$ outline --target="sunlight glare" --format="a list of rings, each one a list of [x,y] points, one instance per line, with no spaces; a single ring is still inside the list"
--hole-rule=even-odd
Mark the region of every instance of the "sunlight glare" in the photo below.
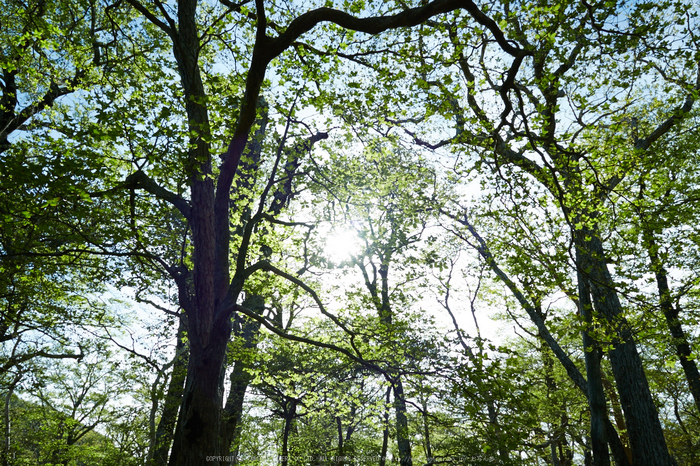
[[[358,253],[361,245],[359,239],[354,231],[347,229],[336,229],[330,232],[325,242],[325,254],[327,258],[335,264],[339,264],[351,260],[352,256]]]

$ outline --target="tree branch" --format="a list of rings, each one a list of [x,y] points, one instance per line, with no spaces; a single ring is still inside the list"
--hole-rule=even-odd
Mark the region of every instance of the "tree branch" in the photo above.
[[[579,370],[550,333],[541,315],[538,311],[527,299],[518,287],[503,270],[499,267],[488,246],[484,240],[470,223],[466,215],[462,218],[441,210],[441,212],[465,227],[476,240],[477,244],[473,246],[491,269],[507,287],[526,312],[536,327],[541,338],[545,341],[564,367],[568,375],[578,388],[587,394],[587,382]]]
[[[378,34],[387,30],[418,25],[433,16],[463,8],[473,15],[475,19],[490,28],[504,50],[525,56],[524,52],[514,48],[507,41],[495,23],[483,14],[471,0],[437,0],[426,5],[403,11],[395,15],[364,18],[357,18],[345,12],[329,8],[319,8],[303,14],[292,21],[284,32],[274,39],[260,33],[262,20],[259,15],[264,12],[258,7],[258,25],[257,38],[247,79],[244,99],[241,109],[238,125],[224,157],[216,193],[216,204],[227,202],[227,196],[251,127],[255,118],[255,106],[265,75],[267,64],[289,47],[303,34],[309,31],[321,22],[333,23],[343,28],[370,34]]]
[[[138,189],[142,189],[171,204],[178,209],[185,219],[190,220],[191,208],[190,203],[178,195],[160,186],[151,178],[141,170],[138,170],[127,177],[124,183],[118,188]],[[91,198],[103,193],[96,193],[95,195],[91,194]]]
[[[135,0],[126,0],[129,4],[145,17],[153,24],[165,32],[169,36],[174,38],[176,31],[167,24],[158,18],[152,13],[142,4]],[[173,25],[172,19],[168,16],[165,17]]]
[[[346,356],[352,360],[381,374],[386,374],[386,371],[381,368],[377,365],[368,361],[346,349],[333,344],[318,341],[288,333],[269,322],[265,317],[257,314],[253,311],[239,305],[235,305],[235,310],[243,314],[253,320],[258,322],[277,335],[281,337],[289,340],[307,344],[318,347],[333,350]]]
[[[80,352],[79,354],[71,353],[50,353],[44,350],[40,350],[24,354],[20,356],[16,356],[7,361],[0,369],[0,373],[6,373],[11,368],[36,357],[41,357],[51,359],[77,359],[79,362],[85,355],[81,346],[79,346]]]
[[[699,69],[695,86],[692,92],[688,94],[683,104],[673,112],[673,115],[663,122],[644,139],[639,139],[635,144],[635,149],[644,150],[648,149],[653,143],[668,132],[690,112],[695,102],[695,96],[700,89],[700,63],[698,66]]]
[[[344,324],[340,320],[339,318],[325,309],[325,307],[315,291],[301,280],[294,276],[277,268],[266,262],[262,262],[260,266],[255,269],[258,270],[266,270],[285,279],[298,286],[308,293],[312,298],[318,307],[321,313],[330,318],[335,324],[353,338],[356,334]]]

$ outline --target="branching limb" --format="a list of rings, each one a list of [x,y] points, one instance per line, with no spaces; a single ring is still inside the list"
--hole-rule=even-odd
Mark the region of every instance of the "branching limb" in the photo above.
[[[415,26],[434,16],[464,8],[480,23],[486,26],[493,34],[499,44],[507,53],[523,57],[531,54],[513,46],[506,38],[495,22],[486,16],[472,0],[437,0],[420,7],[406,10],[394,15],[365,18],[358,18],[345,12],[329,8],[319,8],[303,14],[292,21],[284,32],[274,39],[265,34],[266,19],[259,15],[264,14],[263,1],[256,1],[258,21],[256,42],[246,84],[245,98],[241,108],[239,122],[222,164],[216,197],[217,204],[226,202],[224,197],[231,185],[246,140],[255,118],[255,103],[265,77],[267,65],[295,42],[303,34],[309,31],[319,24],[325,22],[333,23],[343,28],[370,34],[377,34],[392,29]]]
[[[683,104],[678,107],[673,112],[671,116],[661,123],[645,138],[637,138],[634,145],[636,150],[644,151],[649,149],[653,143],[668,133],[673,128],[683,120],[692,109],[696,100],[696,96],[700,90],[700,64],[699,62],[695,85],[688,94]],[[620,175],[614,174],[604,185],[601,197],[608,194],[613,191],[624,178],[624,174]]]
[[[173,20],[166,14],[166,20],[168,20],[171,25],[167,24],[160,19],[137,0],[126,0],[130,5],[140,13],[153,24],[165,32],[170,37],[174,38],[176,34],[176,29],[172,27],[174,24]]]
[[[72,353],[52,353],[45,350],[39,350],[26,353],[13,357],[0,367],[0,373],[6,373],[11,368],[34,358],[40,357],[50,359],[75,359],[79,361],[85,356],[82,346],[78,345],[80,350],[80,354]]]
[[[178,195],[160,186],[140,169],[127,177],[123,183],[116,187],[106,191],[102,191],[90,194],[90,197],[98,197],[125,189],[142,189],[171,204],[178,209],[185,218],[190,222],[191,208],[189,202]]]
[[[327,343],[296,335],[286,332],[264,317],[246,308],[236,304],[235,310],[245,315],[251,319],[260,323],[269,330],[281,337],[289,340],[307,344],[314,346],[331,350],[342,354],[354,361],[381,374],[385,374],[387,372],[377,365],[368,361],[346,349],[330,343]]]
[[[311,296],[321,313],[329,318],[339,327],[345,332],[352,337],[354,337],[356,333],[349,328],[336,316],[328,311],[323,304],[318,295],[313,289],[301,280],[286,272],[266,262],[262,262],[260,267],[255,270],[263,270],[268,271],[285,279],[301,288]]]
[[[645,138],[636,140],[635,148],[641,150],[646,150],[657,140],[667,133],[689,113],[695,103],[697,94],[700,89],[700,62],[698,65],[698,72],[695,85],[691,92],[687,96],[683,104],[674,111],[672,116],[660,124]]]
[[[580,371],[554,338],[549,331],[540,312],[531,304],[517,285],[498,265],[488,246],[469,221],[466,214],[462,217],[458,217],[450,213],[443,211],[441,212],[465,227],[476,241],[476,244],[468,242],[471,246],[475,248],[492,271],[497,275],[510,291],[528,315],[535,325],[541,338],[545,341],[563,365],[569,376],[576,386],[585,393],[588,393],[587,388],[587,382]]]

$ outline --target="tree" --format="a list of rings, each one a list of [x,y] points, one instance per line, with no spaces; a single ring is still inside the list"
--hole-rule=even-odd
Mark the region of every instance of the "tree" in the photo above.
[[[21,133],[42,125],[41,118],[36,116],[53,105],[62,97],[89,86],[97,80],[102,66],[111,64],[116,43],[103,41],[99,33],[108,31],[108,24],[120,19],[106,11],[98,2],[91,1],[76,5],[69,2],[40,0],[26,3],[13,0],[5,0],[2,4],[2,14],[0,21],[4,26],[0,39],[1,48],[0,61],[0,155],[11,147],[14,139],[20,137]]]
[[[111,428],[104,428],[128,417],[129,408],[118,404],[124,402],[128,380],[126,374],[119,370],[119,362],[103,359],[111,356],[103,347],[98,356],[91,356],[89,361],[79,362],[53,361],[37,362],[30,375],[15,390],[21,397],[9,395],[4,401],[4,409],[11,420],[12,432],[6,432],[7,454],[3,459],[10,465],[33,462],[69,465],[79,461],[93,461],[105,464],[136,464],[137,459],[132,456],[133,451],[121,451],[104,432],[111,433]]]
[[[463,6],[465,2],[442,0],[396,13],[360,19],[339,10],[320,8],[292,18],[286,28],[278,25],[288,21],[284,14],[266,8],[264,2],[258,0],[255,13],[244,4],[225,3],[221,6],[200,5],[194,0],[179,1],[176,9],[159,3],[147,5],[131,0],[128,4],[142,17],[132,22],[132,30],[158,35],[161,42],[171,41],[187,124],[187,150],[178,166],[187,190],[187,197],[158,185],[148,173],[154,160],[142,165],[118,186],[129,191],[143,190],[163,202],[167,202],[187,224],[191,234],[191,259],[173,265],[154,254],[140,252],[131,254],[154,262],[168,273],[178,286],[181,305],[188,317],[190,352],[186,383],[170,464],[199,464],[208,456],[220,454],[219,434],[222,408],[221,373],[224,367],[225,353],[231,330],[231,317],[246,279],[256,271],[265,268],[265,262],[248,263],[249,234],[260,219],[249,224],[231,268],[230,202],[232,183],[256,118],[256,108],[268,65],[292,45],[297,38],[320,23],[331,22],[348,29],[374,34],[393,28],[414,26],[431,17]],[[220,131],[212,114],[214,95],[209,95],[206,67],[212,65],[212,43],[228,46],[228,23],[253,25],[247,30],[255,39],[244,59],[250,61],[242,87],[245,91],[238,104],[237,121],[233,131]],[[215,170],[214,151],[215,146],[225,147],[221,165]],[[223,145],[214,141],[216,136],[227,137],[229,142]],[[271,30],[276,33],[275,38],[268,35]]]
[[[697,173],[692,164],[697,155],[697,139],[687,130],[697,126],[697,112],[694,111],[672,129],[664,140],[657,142],[653,151],[657,157],[639,157],[639,166],[631,169],[618,192],[635,192],[635,196],[615,198],[615,205],[619,212],[617,224],[630,225],[628,231],[613,223],[607,228],[620,237],[611,254],[618,257],[630,255],[629,249],[648,259],[639,262],[629,261],[626,274],[629,281],[634,284],[636,276],[649,270],[653,271],[656,283],[656,292],[647,298],[641,290],[628,287],[628,292],[635,293],[640,301],[663,315],[671,342],[688,384],[689,391],[695,402],[696,408],[700,413],[700,374],[692,354],[692,341],[688,336],[681,316],[682,302],[687,302],[686,291],[694,287],[684,277],[669,272],[669,268],[685,269],[687,264],[693,261],[696,254],[694,245],[687,234],[693,230],[694,220],[695,189]],[[641,121],[636,120],[635,131],[644,130],[653,124],[656,115],[665,111],[661,108],[648,110],[651,114]],[[609,144],[614,135],[604,133],[590,136],[590,142]],[[678,291],[674,292],[672,284],[675,280]],[[637,156],[632,152],[628,157]]]
[[[661,123],[635,135],[631,145],[639,156],[651,156],[650,148],[684,118],[693,105],[697,89],[697,70],[693,59],[698,49],[690,32],[694,19],[685,20],[674,16],[672,5],[639,5],[627,10],[618,5],[598,6],[561,3],[554,6],[536,3],[524,5],[502,2],[476,22],[461,20],[430,23],[432,38],[420,37],[404,53],[407,60],[415,57],[414,89],[419,96],[424,96],[428,112],[418,110],[413,122],[426,120],[434,112],[458,125],[455,137],[430,143],[410,129],[408,133],[420,144],[435,148],[456,142],[470,151],[477,147],[480,166],[506,177],[504,165],[526,173],[530,182],[543,186],[557,205],[561,217],[568,224],[577,257],[575,264],[590,287],[593,307],[605,323],[607,339],[613,342],[608,352],[628,427],[634,461],[649,464],[671,464],[670,458],[634,336],[608,265],[601,222],[608,210],[608,200],[629,170],[618,154],[590,154],[577,140],[582,131],[608,124],[619,125],[628,117],[626,104],[617,97],[605,100],[599,112],[592,105],[605,88],[605,96],[621,96],[650,76],[657,76],[668,85],[664,90],[671,109]],[[600,67],[595,67],[596,78],[587,78],[594,68],[590,59],[606,60],[607,56],[625,56],[602,75]],[[604,24],[622,15],[628,21],[619,27],[607,28]],[[678,53],[678,59],[666,69],[660,64],[668,55]],[[670,45],[667,39],[675,34],[686,34],[684,41]],[[452,45],[434,48],[438,35]],[[513,183],[514,190],[526,191],[528,187]],[[697,14],[690,6],[689,19]],[[645,67],[634,66],[643,61]]]
[[[284,338],[336,353],[393,382],[397,438],[402,463],[411,463],[409,373],[426,374],[427,355],[441,355],[399,318],[396,302],[411,308],[417,299],[399,287],[392,298],[390,276],[402,266],[405,280],[415,279],[431,245],[411,240],[430,212],[447,211],[461,227],[454,230],[468,239],[518,300],[578,388],[588,394],[595,461],[605,465],[608,442],[615,459],[624,465],[622,445],[605,412],[603,389],[615,409],[618,393],[635,463],[670,464],[663,431],[644,369],[650,367],[637,331],[641,327],[623,290],[635,280],[619,281],[631,268],[610,268],[618,224],[612,209],[623,205],[629,218],[636,212],[643,241],[619,251],[643,249],[658,283],[657,303],[671,327],[681,362],[692,370],[692,340],[679,333],[679,303],[693,303],[692,292],[669,302],[668,261],[656,246],[666,232],[650,224],[648,205],[620,202],[635,173],[634,162],[649,167],[654,150],[687,122],[697,94],[696,7],[678,4],[496,3],[480,7],[468,0],[436,0],[413,7],[405,2],[352,2],[310,9],[274,2],[202,2],[183,0],[173,4],[127,0],[101,8],[90,2],[78,14],[61,4],[10,5],[22,14],[16,24],[3,51],[2,117],[12,130],[32,129],[22,137],[1,133],[2,156],[11,176],[3,181],[2,279],[8,289],[0,335],[8,342],[27,342],[40,325],[31,300],[52,280],[57,291],[39,301],[54,306],[71,295],[98,288],[62,286],[62,280],[86,277],[132,287],[145,303],[148,293],[178,304],[186,317],[189,358],[182,396],[175,376],[164,413],[160,462],[170,442],[168,426],[178,410],[170,465],[196,464],[227,454],[239,435],[250,377],[244,352],[228,352],[232,334],[252,353],[262,328]],[[488,189],[511,194],[502,207],[518,223],[500,228],[517,232],[510,242],[480,237],[470,217],[444,207],[444,193],[434,193],[412,154],[395,161],[392,151],[379,150],[373,162],[392,182],[373,179],[366,166],[352,168],[367,179],[362,188],[382,193],[380,214],[366,220],[366,253],[356,261],[366,289],[357,290],[357,315],[334,315],[301,276],[311,268],[308,254],[291,250],[309,239],[282,243],[293,227],[312,228],[281,211],[297,193],[302,159],[337,121],[343,119],[350,149],[374,131],[397,146],[411,142],[428,149],[450,148],[469,159]],[[319,312],[343,332],[337,342],[317,337],[276,320],[274,294],[261,284],[272,274],[311,297]],[[582,334],[588,381],[563,348],[554,319],[547,321],[543,300],[563,291],[577,307],[565,321]],[[57,353],[36,339],[15,352],[5,344],[7,368],[21,370],[24,356],[79,357],[78,351]],[[654,92],[666,101],[654,120],[632,112],[631,99],[652,103]],[[503,420],[494,396],[475,404],[490,411],[485,433]],[[429,397],[422,404],[425,451],[432,451]],[[46,316],[55,343],[71,342],[54,322],[63,316],[58,311]],[[57,28],[80,45],[62,50],[50,43]],[[284,393],[287,441],[293,424],[293,399]],[[559,444],[552,461],[570,458],[560,436],[549,436],[550,445]],[[233,363],[231,400],[223,401],[225,370]],[[560,393],[550,365],[546,364],[547,396]],[[605,388],[605,354],[609,360],[618,391]],[[592,148],[592,133],[603,134],[615,145]],[[652,77],[662,83],[657,92],[639,88]],[[21,62],[27,81],[18,81],[11,60]],[[304,116],[312,102],[323,114],[315,120]],[[59,93],[85,88],[59,106]],[[54,112],[22,118],[53,103]],[[364,192],[342,194],[365,203]],[[554,243],[555,255],[535,250]],[[391,429],[383,425],[385,453]],[[97,74],[97,64],[106,65],[109,73]],[[495,437],[502,460],[505,443]],[[85,11],[89,22],[75,21]],[[38,65],[52,71],[42,77]],[[358,311],[372,309],[372,319]],[[315,41],[304,40],[313,29]]]
[[[356,311],[375,329],[376,336],[367,334],[364,339],[377,340],[388,368],[383,373],[393,392],[396,433],[400,464],[413,464],[409,428],[408,403],[404,386],[405,376],[404,371],[411,371],[412,361],[429,358],[430,344],[415,335],[405,334],[412,323],[410,313],[419,294],[411,288],[423,278],[424,258],[414,254],[417,245],[422,242],[432,213],[424,199],[437,196],[435,185],[435,174],[428,162],[386,140],[369,141],[363,151],[351,157],[343,154],[332,154],[328,168],[319,168],[315,176],[323,190],[327,190],[328,207],[324,208],[331,218],[340,218],[358,237],[360,252],[351,252],[349,263],[361,273],[360,280],[363,285],[353,292],[361,301]],[[371,309],[376,319],[368,319],[364,314]]]

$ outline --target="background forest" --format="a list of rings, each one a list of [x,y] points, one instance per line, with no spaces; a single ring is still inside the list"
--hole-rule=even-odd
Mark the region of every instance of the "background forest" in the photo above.
[[[691,466],[700,464],[700,374],[697,366],[700,306],[700,103],[700,4],[694,0],[375,1],[371,0],[0,0],[0,389],[2,466],[29,465],[544,465]]]

